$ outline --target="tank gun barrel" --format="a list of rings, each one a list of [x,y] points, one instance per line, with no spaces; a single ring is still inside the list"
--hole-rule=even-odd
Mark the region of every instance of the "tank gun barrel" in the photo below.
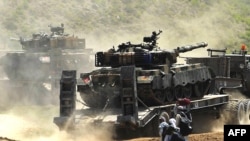
[[[177,47],[177,51],[178,53],[182,53],[186,52],[191,51],[194,49],[202,48],[203,46],[203,48],[207,46],[209,44],[205,42],[200,42],[202,43],[198,43],[195,45],[189,45],[185,46]]]
[[[16,41],[20,41],[20,38],[18,38],[10,37],[10,40]]]

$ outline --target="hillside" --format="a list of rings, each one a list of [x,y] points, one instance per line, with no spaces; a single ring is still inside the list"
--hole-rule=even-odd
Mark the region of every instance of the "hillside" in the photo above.
[[[158,41],[160,47],[164,49],[172,49],[178,46],[193,44],[204,41],[208,43],[208,48],[227,48],[231,50],[239,48],[243,42],[250,48],[250,0],[222,0],[218,1],[212,0],[107,0],[39,0],[0,0],[0,13],[1,17],[0,24],[0,57],[4,55],[5,51],[11,49],[16,50],[21,48],[20,43],[10,40],[11,37],[18,38],[20,37],[29,38],[33,33],[44,32],[50,33],[48,25],[59,26],[62,22],[65,26],[65,32],[77,36],[82,37],[86,39],[87,47],[96,50],[105,50],[123,43],[130,41],[134,44],[140,44],[144,36],[150,36],[153,31],[163,30]],[[73,137],[59,130],[57,126],[53,123],[53,118],[59,114],[59,105],[38,106],[27,103],[23,104],[19,98],[21,91],[23,91],[19,89],[4,88],[5,85],[1,87],[0,114],[0,141],[9,139],[31,141],[40,141],[44,140],[49,141],[72,141],[70,140],[79,141],[96,141],[101,139],[105,141],[111,141],[110,134],[103,130],[92,132],[87,128],[81,128],[83,133]],[[212,131],[216,133],[194,134],[190,135],[189,141],[223,141],[223,132]],[[207,54],[205,49],[203,53],[193,51],[192,55],[202,56]],[[147,141],[159,141],[157,137],[151,137]],[[144,138],[130,140],[136,141],[147,140]],[[90,67],[83,63],[82,68]],[[0,78],[6,80],[4,73]],[[40,94],[36,98],[44,97],[44,95]],[[41,92],[35,86],[35,91]],[[43,85],[49,90],[51,88]],[[6,91],[10,89],[11,93]],[[18,94],[17,96],[12,94]]]
[[[250,10],[248,10],[250,3],[246,0],[223,0],[219,1],[205,0],[186,0],[182,1],[170,0],[166,1],[162,0],[153,1],[149,0],[112,0],[108,1],[100,0],[73,0],[69,1],[63,0],[52,1],[48,0],[37,1],[33,0],[4,0],[0,2],[1,11],[0,32],[1,32],[0,41],[3,47],[18,48],[18,45],[9,40],[10,37],[30,37],[32,33],[43,31],[49,32],[48,25],[58,26],[63,22],[65,26],[65,32],[86,38],[88,47],[98,50],[102,48],[106,49],[124,42],[130,41],[134,43],[142,43],[142,36],[149,36],[152,31],[161,29],[163,33],[159,41],[159,45],[163,48],[172,48],[180,45],[184,45],[197,42],[204,41],[208,42],[210,47],[221,48],[227,47],[232,48],[237,48],[243,43],[248,44],[248,33],[250,22],[248,22]]]

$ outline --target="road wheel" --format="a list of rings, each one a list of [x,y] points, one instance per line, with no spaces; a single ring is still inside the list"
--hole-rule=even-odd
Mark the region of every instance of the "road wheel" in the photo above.
[[[202,98],[204,96],[205,86],[204,88],[204,83],[203,82],[199,82],[195,84],[194,87],[194,93],[195,97],[200,98]]]
[[[182,92],[184,97],[186,98],[190,98],[192,94],[192,85],[189,84],[184,87],[183,88]]]
[[[159,90],[158,90],[154,92],[156,99],[160,100],[158,101],[161,102],[163,105],[165,103],[166,99],[166,94],[163,92]]]
[[[173,102],[175,97],[174,93],[169,89],[165,89],[167,90],[164,90],[164,94],[166,95],[166,101],[171,102]]]
[[[176,86],[173,91],[174,93],[175,99],[183,98],[182,87],[184,86]]]

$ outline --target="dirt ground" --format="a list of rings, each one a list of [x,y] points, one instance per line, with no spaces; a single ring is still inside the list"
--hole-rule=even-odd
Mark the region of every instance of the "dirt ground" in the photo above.
[[[225,140],[223,138],[223,132],[212,132],[210,133],[195,134],[191,134],[189,137],[188,141],[221,141]],[[153,139],[153,137],[151,138],[137,138],[129,140],[126,141],[160,141],[160,139],[155,137]],[[19,140],[15,140],[4,137],[0,137],[0,141],[17,141]]]
[[[73,139],[63,132],[59,131],[58,127],[53,123],[53,117],[58,116],[59,106],[55,105],[40,106],[34,105],[19,105],[7,106],[0,102],[0,141],[60,141],[99,141],[100,139],[103,141],[113,141],[110,137],[109,132],[104,130],[97,131],[93,131],[89,128],[80,128],[85,133],[78,134],[75,139],[75,135]],[[189,135],[189,141],[223,141],[223,130],[219,129],[217,130],[213,130],[209,133],[204,132],[201,134],[193,134]],[[149,137],[145,138],[135,138],[126,141],[160,141],[160,137]],[[97,132],[97,135],[88,134],[93,132]]]
[[[0,91],[3,99],[0,99],[0,141],[101,141],[112,141],[109,134],[108,130],[92,131],[89,127],[81,128],[81,131],[85,133],[81,134],[77,134],[72,140],[72,136],[69,136],[63,132],[59,131],[58,127],[53,123],[53,119],[59,115],[59,105],[32,105],[27,103],[25,104],[19,104],[15,101],[6,103],[6,98],[4,98],[4,90],[2,93],[0,87]],[[223,121],[217,121],[212,124],[208,124],[202,128],[198,128],[201,133],[193,134],[189,135],[188,141],[224,141],[223,134]],[[160,141],[160,137],[149,137],[145,138],[136,138],[125,141]],[[194,116],[193,120],[200,125],[205,122],[209,123],[209,120],[202,118],[203,120],[198,121],[199,117]],[[203,128],[211,130],[209,131],[203,131]],[[96,131],[95,135],[89,134]],[[213,128],[209,128],[209,125],[213,125]],[[78,102],[78,106],[82,106]],[[13,104],[8,106],[7,104]]]
[[[195,134],[191,134],[188,139],[188,141],[222,141],[224,140],[223,136],[223,132],[211,132],[209,133]],[[160,139],[158,138],[138,138],[136,139],[132,139],[128,141],[160,141]]]

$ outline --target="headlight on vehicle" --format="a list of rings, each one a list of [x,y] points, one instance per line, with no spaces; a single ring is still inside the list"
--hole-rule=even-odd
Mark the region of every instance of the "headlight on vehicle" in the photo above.
[[[244,68],[244,64],[240,64],[239,66],[242,70]]]

